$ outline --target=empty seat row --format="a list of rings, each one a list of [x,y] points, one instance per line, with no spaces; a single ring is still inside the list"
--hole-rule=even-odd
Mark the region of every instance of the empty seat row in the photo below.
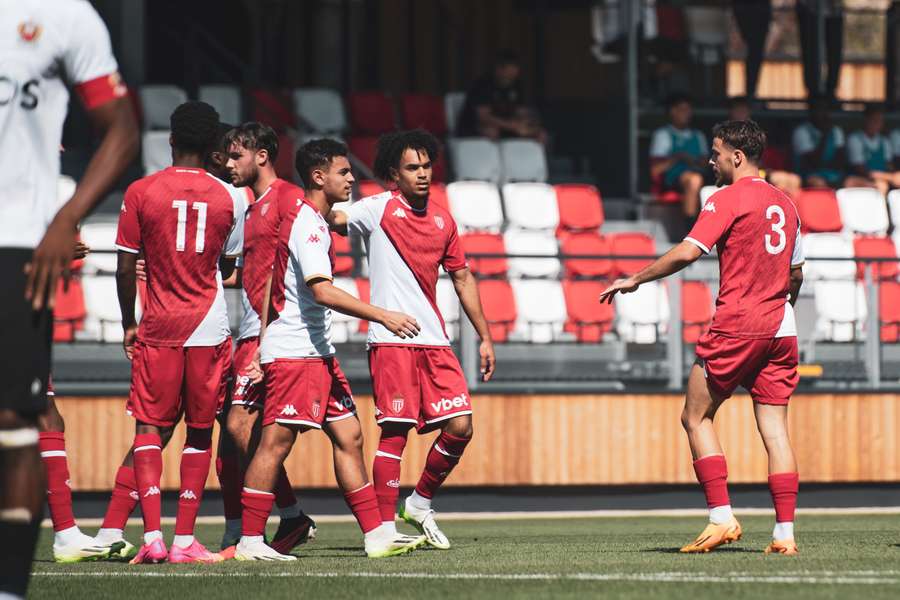
[[[804,232],[846,232],[873,235],[884,235],[889,231],[891,220],[896,225],[900,219],[900,190],[895,190],[889,193],[887,200],[874,188],[844,188],[836,191],[828,190],[803,190],[795,199]]]
[[[488,181],[494,183],[526,181],[545,182],[548,176],[548,166],[543,146],[534,140],[524,139],[509,139],[496,142],[486,138],[474,137],[470,138],[451,138],[448,142],[448,150],[455,180],[465,180]]]
[[[808,233],[803,238],[803,248],[806,261],[804,268],[804,275],[809,278],[819,280],[863,279],[868,263],[864,260],[851,259],[898,259],[898,249],[892,238],[884,236],[857,236],[853,237],[839,233]],[[896,280],[900,271],[897,260],[874,262],[873,276],[882,280]]]

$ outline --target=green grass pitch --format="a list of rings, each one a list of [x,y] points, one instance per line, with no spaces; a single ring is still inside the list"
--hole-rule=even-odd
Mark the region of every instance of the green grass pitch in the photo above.
[[[295,551],[300,558],[296,563],[244,563],[229,561],[215,565],[138,565],[104,562],[58,565],[52,562],[52,531],[44,528],[29,596],[35,598],[99,598],[187,600],[239,598],[243,600],[290,598],[453,598],[585,598],[765,598],[816,599],[831,598],[900,599],[900,518],[894,515],[800,516],[797,526],[800,557],[765,556],[762,552],[770,537],[771,517],[743,517],[744,539],[706,555],[681,555],[676,550],[701,531],[705,519],[694,517],[667,518],[663,517],[473,521],[447,521],[442,526],[455,546],[450,551],[424,550],[392,559],[370,560],[362,555],[360,533],[353,523],[321,523],[318,540]],[[199,526],[197,537],[211,549],[218,549],[221,526]],[[128,537],[134,543],[140,539],[138,528],[129,528]]]

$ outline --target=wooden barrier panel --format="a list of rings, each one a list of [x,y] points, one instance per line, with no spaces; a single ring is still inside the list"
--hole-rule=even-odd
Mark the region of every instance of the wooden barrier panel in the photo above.
[[[695,483],[688,446],[679,420],[684,398],[674,395],[475,395],[474,439],[447,485],[561,485],[677,483]],[[900,481],[900,396],[893,394],[803,395],[792,399],[790,422],[791,435],[798,457],[803,482],[858,481]],[[77,490],[106,490],[112,487],[116,469],[133,438],[133,420],[125,415],[123,398],[61,398],[56,398],[66,422],[66,438],[72,486]],[[724,404],[716,421],[727,456],[730,482],[766,482],[767,458],[755,427],[751,400],[746,396],[736,396]],[[330,442],[323,433],[314,431],[301,435],[286,465],[292,481],[297,488],[334,487]],[[412,435],[404,457],[401,484],[414,486],[435,433],[423,437]],[[357,399],[365,440],[365,453],[370,466],[379,439],[370,397],[361,396]],[[185,434],[180,427],[164,455],[163,487],[174,490],[178,485],[178,464]],[[219,485],[211,472],[209,486]]]

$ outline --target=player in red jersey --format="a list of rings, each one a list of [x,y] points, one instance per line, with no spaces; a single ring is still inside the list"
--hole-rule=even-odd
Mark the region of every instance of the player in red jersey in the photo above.
[[[278,154],[278,137],[271,128],[260,123],[250,122],[237,127],[226,136],[227,160],[226,165],[232,182],[240,188],[252,190],[258,201],[250,205],[244,217],[244,245],[240,263],[243,313],[239,328],[232,369],[234,388],[226,419],[226,430],[237,447],[238,461],[224,457],[221,472],[228,482],[223,488],[223,499],[226,503],[226,527],[221,545],[230,555],[241,534],[241,495],[244,473],[259,437],[260,419],[265,400],[265,386],[251,384],[246,369],[256,354],[259,346],[260,315],[263,309],[266,287],[274,262],[280,224],[295,215],[304,196],[302,189],[278,177],[273,166]],[[301,510],[284,467],[279,470],[275,490],[276,502],[281,518],[278,530],[270,545],[282,554],[315,536],[315,522]]]
[[[765,134],[753,120],[720,122],[713,130],[714,142],[710,161],[719,183],[730,186],[715,193],[706,203],[688,238],[634,276],[618,280],[601,294],[601,301],[611,301],[615,294],[633,292],[643,283],[660,279],[681,270],[716,246],[720,265],[720,289],[710,330],[697,342],[697,361],[690,373],[682,422],[690,442],[696,475],[704,489],[710,511],[710,523],[694,541],[682,548],[682,552],[707,552],[722,544],[740,540],[742,529],[732,513],[728,495],[726,461],[712,423],[718,408],[740,384],[750,392],[758,428],[768,455],[769,485],[776,511],[776,523],[767,553],[797,554],[792,527],[798,489],[797,467],[787,428],[788,402],[798,383],[798,345],[793,306],[802,284],[802,258],[799,215],[789,197],[760,178],[758,164],[766,142]]]
[[[127,408],[137,421],[133,463],[144,521],[144,544],[132,562],[214,562],[223,558],[206,550],[192,534],[209,467],[213,423],[224,399],[225,384],[231,357],[231,342],[219,261],[221,256],[235,256],[241,252],[244,196],[203,169],[204,161],[216,142],[218,115],[210,105],[200,102],[188,102],[178,107],[171,116],[173,166],[135,182],[127,190],[120,217],[116,246],[120,250],[117,277],[126,355],[132,362],[132,383]],[[161,430],[175,425],[183,408],[188,433],[181,461],[181,488],[171,554],[165,549],[160,528]],[[147,299],[139,327],[135,319],[136,259],[143,252],[147,279]]]
[[[400,516],[419,530],[434,548],[448,549],[451,543],[436,525],[430,500],[460,459],[472,436],[472,406],[465,378],[451,347],[435,297],[439,266],[449,273],[460,301],[480,338],[481,373],[486,382],[494,371],[494,348],[483,312],[476,281],[470,272],[458,238],[457,225],[448,211],[429,201],[432,165],[438,154],[437,140],[425,130],[390,133],[379,139],[374,174],[385,181],[393,182],[397,189],[357,201],[345,213],[337,211],[331,219],[336,231],[349,231],[364,238],[368,252],[372,301],[378,305],[412,314],[423,327],[415,339],[403,339],[378,324],[371,325],[368,336],[370,370],[373,382],[377,421],[381,428],[381,437],[372,472],[383,522],[393,530],[399,490],[400,463],[410,428],[416,426],[420,434],[440,429],[416,488],[400,508]]]
[[[407,553],[425,542],[424,537],[403,536],[382,526],[377,498],[367,476],[362,453],[362,434],[349,385],[341,370],[331,340],[331,309],[379,324],[403,338],[415,336],[419,327],[412,317],[366,304],[332,285],[334,255],[326,217],[334,203],[348,201],[353,181],[345,144],[326,139],[308,142],[297,153],[296,166],[307,186],[307,198],[300,198],[294,215],[281,220],[273,272],[266,287],[271,287],[270,303],[263,304],[259,354],[265,373],[266,396],[261,440],[247,470],[243,495],[243,532],[234,557],[240,560],[296,560],[294,556],[282,554],[263,543],[263,533],[274,499],[273,491],[280,467],[295,443],[297,434],[312,429],[323,429],[333,443],[335,477],[364,534],[366,555],[375,559]],[[263,380],[256,360],[249,371],[254,382]]]

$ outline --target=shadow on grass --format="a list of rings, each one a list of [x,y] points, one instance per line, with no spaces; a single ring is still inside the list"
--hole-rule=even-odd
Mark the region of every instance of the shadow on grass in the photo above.
[[[757,551],[752,549],[736,547],[720,547],[711,552],[718,553],[757,553]],[[660,547],[658,548],[652,548],[641,550],[641,552],[650,553],[675,554],[682,554],[679,548],[664,548]],[[686,557],[692,554],[685,553]]]

